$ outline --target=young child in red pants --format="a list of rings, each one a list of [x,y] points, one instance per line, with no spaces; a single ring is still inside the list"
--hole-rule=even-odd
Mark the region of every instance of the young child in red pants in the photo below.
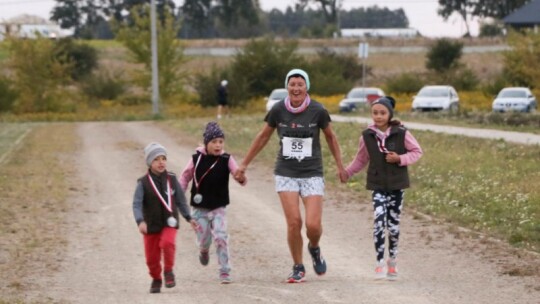
[[[157,143],[151,143],[144,149],[146,162],[149,168],[146,174],[138,179],[133,201],[133,212],[139,230],[143,235],[146,261],[152,281],[149,293],[160,293],[162,284],[162,268],[165,276],[165,287],[170,288],[176,285],[173,270],[175,258],[175,246],[176,234],[179,227],[178,216],[179,210],[186,221],[190,222],[193,229],[199,228],[197,222],[191,218],[185,195],[180,186],[175,174],[167,171],[166,167],[167,161],[167,153],[164,147]],[[163,268],[160,260],[163,255]]]

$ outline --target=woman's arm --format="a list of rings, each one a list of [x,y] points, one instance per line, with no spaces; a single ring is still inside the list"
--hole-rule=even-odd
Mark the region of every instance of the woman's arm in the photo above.
[[[257,135],[253,141],[248,151],[243,160],[239,166],[236,171],[235,176],[239,178],[239,176],[244,174],[247,168],[250,163],[256,156],[266,145],[275,129],[276,128],[270,127],[267,123],[263,128]]]
[[[340,147],[336,136],[332,128],[330,122],[327,127],[323,130],[327,143],[332,154],[335,160],[338,171],[338,175],[341,181],[342,179],[343,182],[343,179],[346,173],[343,166],[341,155]]]

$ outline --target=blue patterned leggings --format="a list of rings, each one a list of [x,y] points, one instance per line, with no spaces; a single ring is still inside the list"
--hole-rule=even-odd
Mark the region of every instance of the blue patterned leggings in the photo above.
[[[403,202],[404,190],[386,191],[381,191],[377,190],[372,192],[372,200],[374,211],[374,224],[373,235],[377,257],[377,261],[384,260],[385,244],[385,235],[386,229],[388,229],[389,235],[389,256],[392,258],[396,258],[398,251],[399,234],[400,234],[399,228],[400,216]]]
[[[215,243],[218,260],[220,274],[229,273],[231,269],[231,266],[229,260],[229,250],[228,241],[229,237],[227,230],[226,207],[222,207],[210,211],[205,209],[197,208],[193,208],[192,213],[192,217],[197,221],[201,228],[196,232],[197,238],[197,244],[201,252],[208,252],[213,239]]]

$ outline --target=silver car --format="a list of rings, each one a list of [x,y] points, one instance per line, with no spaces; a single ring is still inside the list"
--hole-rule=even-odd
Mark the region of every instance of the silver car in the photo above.
[[[279,89],[274,89],[269,96],[265,98],[266,102],[266,111],[268,112],[274,105],[276,103],[282,100],[286,97],[287,97],[288,93],[287,89],[281,88]]]
[[[508,111],[527,112],[532,112],[536,111],[537,107],[537,101],[535,97],[529,89],[525,87],[509,87],[501,90],[493,102],[492,107],[493,112],[504,112]]]
[[[457,112],[459,109],[459,97],[456,91],[452,86],[446,85],[437,85],[433,86],[424,86],[413,99],[412,106],[412,111],[434,111],[445,110],[451,112]]]
[[[352,112],[364,107],[374,100],[385,95],[384,91],[382,89],[374,87],[367,87],[365,88],[361,87],[357,87],[350,90],[347,94],[344,99],[340,101],[339,106],[339,112]]]

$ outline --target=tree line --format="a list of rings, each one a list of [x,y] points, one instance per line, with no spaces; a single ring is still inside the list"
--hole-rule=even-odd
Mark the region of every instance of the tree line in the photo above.
[[[180,26],[178,37],[184,39],[217,38],[249,38],[272,34],[288,37],[331,37],[338,33],[338,28],[406,28],[410,25],[403,9],[392,10],[376,6],[349,10],[340,10],[338,1],[329,1],[297,0],[284,11],[274,9],[269,12],[262,11],[257,0],[186,0],[179,8],[172,0],[156,0],[157,13],[162,23],[166,13],[172,14]],[[134,18],[132,10],[150,2],[149,0],[57,0],[49,18],[65,29],[73,29],[75,38],[90,39],[114,39],[114,24],[127,22],[132,23]],[[319,3],[321,8],[312,8],[311,3]]]

